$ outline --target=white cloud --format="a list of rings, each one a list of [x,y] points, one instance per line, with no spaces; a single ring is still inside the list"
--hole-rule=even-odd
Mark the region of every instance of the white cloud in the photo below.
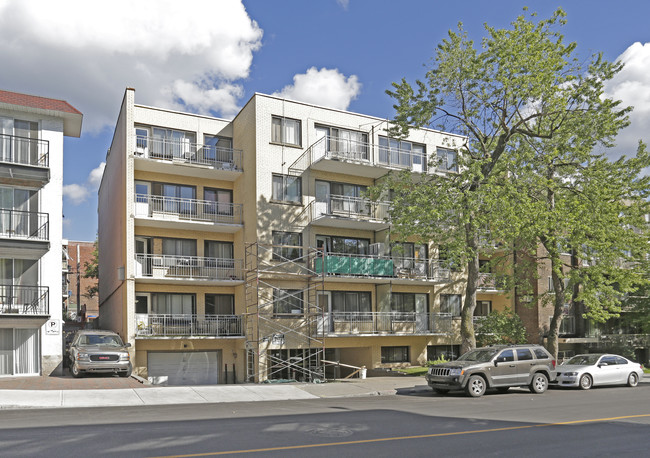
[[[254,52],[261,47],[262,30],[248,15],[240,0],[201,1],[151,0],[104,0],[100,1],[70,0],[62,3],[50,0],[0,0],[0,57],[3,89],[65,99],[84,113],[84,128],[93,131],[113,125],[125,87],[136,88],[138,103],[192,110],[230,117],[237,109],[237,103],[244,93],[237,81],[248,77]]]
[[[337,4],[342,7],[345,11],[347,11],[349,7],[349,0],[336,0]]]
[[[79,205],[84,202],[90,197],[91,193],[95,193],[99,187],[103,174],[106,163],[102,162],[95,168],[91,170],[84,184],[71,184],[63,186],[63,193],[64,197],[68,198],[72,205]]]
[[[616,59],[624,63],[624,68],[610,81],[605,86],[606,95],[616,100],[621,100],[624,106],[631,106],[635,107],[630,116],[631,124],[619,134],[616,140],[616,153],[630,156],[634,154],[639,140],[649,141],[648,128],[650,121],[650,43],[643,44],[636,42],[629,47]]]
[[[319,70],[315,67],[311,67],[303,74],[296,74],[293,78],[294,84],[286,86],[280,91],[273,94],[284,98],[301,101],[343,110],[347,109],[352,100],[356,99],[360,92],[362,86],[356,75],[352,75],[347,78],[336,69],[330,69],[322,68]]]
[[[90,193],[87,187],[83,185],[75,184],[63,185],[63,193],[64,197],[68,198],[73,205],[78,205],[82,203],[89,197]]]

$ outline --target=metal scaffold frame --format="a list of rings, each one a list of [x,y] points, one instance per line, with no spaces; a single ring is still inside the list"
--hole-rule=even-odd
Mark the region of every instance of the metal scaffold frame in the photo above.
[[[324,311],[319,304],[319,292],[324,291],[324,273],[314,271],[315,259],[324,257],[322,251],[311,248],[266,245],[255,242],[245,246],[245,278],[246,312],[245,318],[247,370],[246,381],[259,382],[276,379],[294,379],[304,381],[324,380],[324,339],[325,333],[323,323]],[[283,313],[288,301],[298,308],[289,314]]]

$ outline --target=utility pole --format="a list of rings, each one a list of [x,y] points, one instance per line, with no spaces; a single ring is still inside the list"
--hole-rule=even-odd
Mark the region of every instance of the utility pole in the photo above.
[[[77,282],[76,287],[76,294],[77,298],[76,303],[77,301],[76,307],[77,317],[79,316],[80,310],[80,246],[81,245],[77,244],[76,265],[76,278]]]

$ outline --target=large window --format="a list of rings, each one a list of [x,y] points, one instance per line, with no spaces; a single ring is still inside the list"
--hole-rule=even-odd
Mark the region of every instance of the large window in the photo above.
[[[216,161],[225,162],[231,162],[233,159],[232,155],[233,153],[233,143],[231,138],[208,135],[204,135],[204,143],[203,152],[204,160],[212,162]]]
[[[365,255],[369,254],[369,239],[364,239],[348,237],[326,236],[317,235],[317,247],[321,249],[325,248],[328,253],[346,254]]]
[[[155,182],[151,184],[153,195],[161,197],[160,199],[154,199],[151,203],[155,211],[162,211],[162,212],[186,215],[196,215],[196,188],[193,186],[189,186],[177,184],[159,183]]]
[[[39,231],[38,203],[38,192],[33,190],[18,188],[0,186],[0,234],[8,234],[14,236],[32,236]],[[44,223],[40,220],[40,224]]]
[[[149,155],[153,157],[168,159],[178,158],[189,159],[195,155],[196,151],[195,137],[194,133],[154,127],[150,145],[149,146]],[[142,136],[146,131],[143,127],[135,131],[139,137],[138,141],[137,148],[143,147],[142,141],[148,141]]]
[[[272,135],[271,142],[296,146],[301,146],[301,121],[293,119],[274,116],[272,118]]]
[[[381,163],[409,168],[413,168],[416,171],[426,171],[426,160],[425,145],[415,143],[408,141],[379,136],[379,162]]]
[[[302,195],[301,186],[301,177],[294,177],[285,175],[273,174],[272,193],[272,199],[278,201],[291,202],[300,204]]]
[[[368,160],[368,134],[361,132],[325,126],[316,126],[317,137],[327,137],[327,151],[337,155],[343,156],[344,158],[356,160]]]
[[[299,316],[303,314],[303,294],[302,290],[290,290],[276,289],[274,292],[274,299],[273,312],[276,316],[286,315]]]
[[[204,256],[209,258],[226,259],[234,259],[234,250],[233,243],[231,242],[214,241],[206,240],[204,243]]]
[[[460,356],[460,345],[428,345],[427,348],[427,361],[434,361],[443,358],[448,361],[452,361],[456,359]]]
[[[331,293],[332,297],[332,310],[336,313],[367,313],[371,312],[371,296],[370,292],[348,292],[334,291]]]
[[[196,314],[195,303],[195,294],[161,293],[152,293],[151,296],[153,314]]]
[[[234,295],[228,294],[205,294],[205,315],[234,315]]]
[[[455,294],[440,294],[441,304],[440,309],[441,313],[450,314],[453,316],[461,316],[461,295]]]
[[[162,255],[179,256],[196,256],[197,252],[195,240],[187,239],[163,238],[162,241]]]
[[[301,258],[303,255],[302,242],[302,233],[291,232],[273,231],[273,259],[278,260],[293,260]]]
[[[232,190],[225,189],[205,188],[204,191],[204,200],[209,202],[205,208],[205,212],[211,214],[227,215],[232,216],[233,214],[233,205],[232,207],[233,197]]]
[[[449,171],[458,172],[457,151],[449,149],[437,147],[437,169],[440,171],[447,172]]]
[[[410,362],[409,353],[409,346],[393,346],[391,347],[381,347],[381,363],[406,363]]]
[[[490,314],[492,305],[491,301],[480,300],[476,300],[476,307],[474,312],[474,316],[487,316]]]

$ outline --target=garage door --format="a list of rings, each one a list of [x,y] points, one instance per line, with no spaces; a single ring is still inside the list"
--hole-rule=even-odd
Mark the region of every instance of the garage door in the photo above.
[[[209,352],[148,352],[148,369],[149,381],[155,384],[178,385],[200,385],[217,384],[219,379],[218,377],[219,359],[217,350]]]

